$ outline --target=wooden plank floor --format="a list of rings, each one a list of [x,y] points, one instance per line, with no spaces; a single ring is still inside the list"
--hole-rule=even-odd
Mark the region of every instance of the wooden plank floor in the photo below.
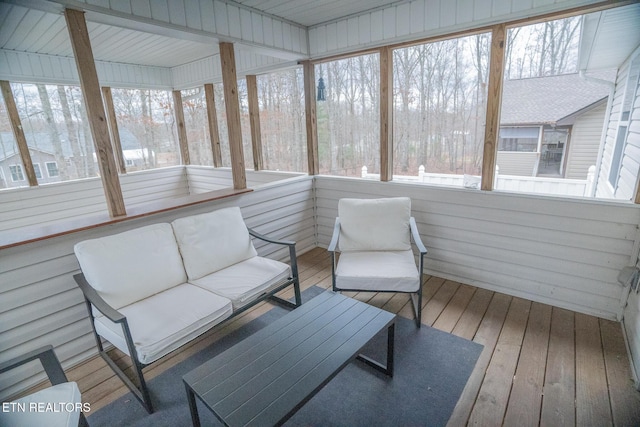
[[[630,368],[620,323],[576,313],[434,277],[426,276],[424,281],[422,323],[485,345],[484,349],[449,422],[450,426],[478,425],[483,426],[609,426],[640,426],[640,393],[633,388]],[[84,402],[90,402],[92,410],[97,410],[128,391],[100,358],[95,358],[67,372],[70,378],[78,382]],[[232,321],[212,330],[144,370],[146,378],[151,378],[214,342],[219,338],[261,315],[273,306],[263,302]],[[326,250],[318,248],[298,257],[302,289],[315,285],[330,288],[330,263]],[[407,295],[387,293],[348,293],[348,295],[408,318],[412,318],[411,306]]]

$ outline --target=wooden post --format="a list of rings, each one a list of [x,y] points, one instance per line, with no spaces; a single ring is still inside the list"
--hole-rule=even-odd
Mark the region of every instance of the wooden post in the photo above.
[[[0,82],[0,89],[2,93],[12,129],[25,172],[29,186],[39,186],[33,165],[25,135],[24,134],[21,122],[9,82],[4,80]]]
[[[393,173],[393,75],[393,69],[392,50],[388,47],[382,47],[380,50],[380,181],[391,181]]]
[[[257,79],[255,75],[247,75],[246,78],[248,98],[249,115],[253,153],[254,170],[258,171],[263,169],[263,161],[261,135],[259,108],[257,85]]]
[[[308,175],[317,175],[319,172],[319,159],[318,144],[317,121],[316,99],[315,86],[315,77],[314,66],[311,61],[302,61],[303,66],[304,82],[305,109],[307,141]]]
[[[113,150],[119,174],[126,174],[126,165],[121,144],[115,110],[113,102],[111,87],[102,87],[102,93],[107,115]]]
[[[218,124],[217,119],[217,112],[215,104],[214,85],[209,83],[204,85],[205,93],[205,99],[207,107],[207,114],[211,147],[213,155],[213,161],[214,167],[222,167],[222,159]]]
[[[190,165],[190,156],[188,146],[188,142],[184,114],[181,92],[180,90],[175,90],[172,92],[174,103],[174,112],[176,120],[177,130],[181,156],[181,164],[186,165]]]
[[[233,43],[222,42],[219,44],[224,90],[225,104],[227,115],[227,122],[231,162],[234,189],[239,190],[246,188],[246,176],[244,160],[240,114],[240,107],[239,103],[234,48]]]
[[[65,16],[76,63],[90,127],[93,138],[108,209],[111,217],[126,215],[126,211],[115,160],[110,142],[108,126],[102,101],[101,92],[84,15],[84,12],[65,8]]]
[[[493,190],[498,146],[501,100],[503,83],[506,30],[504,24],[494,25],[492,32],[492,38],[489,74],[488,91],[486,111],[486,120],[482,172],[481,189],[488,191]]]

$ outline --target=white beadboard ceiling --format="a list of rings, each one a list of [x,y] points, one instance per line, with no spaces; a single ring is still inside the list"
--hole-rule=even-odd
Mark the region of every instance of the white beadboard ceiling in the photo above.
[[[356,14],[393,4],[405,3],[408,1],[388,0],[235,0],[236,3],[262,11],[308,27]]]
[[[122,16],[112,15],[109,21],[90,10],[87,14],[87,24],[95,59],[99,61],[171,68],[195,62],[218,53],[218,41],[214,32],[200,31],[185,32],[170,24],[156,25],[145,22],[125,19],[127,12],[123,10]],[[263,21],[260,14],[282,20],[278,28],[281,33],[285,25],[295,30],[293,38],[299,46],[306,43],[305,29],[342,18],[391,5],[401,7],[409,0],[225,0],[224,4],[233,5],[236,14],[240,13],[235,22],[250,23],[240,29],[234,28],[237,39],[247,40],[259,32],[251,26],[257,23],[262,31]],[[65,2],[80,4],[79,0],[58,0],[51,2],[44,0],[0,0],[0,48],[7,51],[35,53],[67,57],[72,57],[72,50],[62,10]],[[598,69],[619,65],[640,42],[638,27],[640,20],[640,3],[604,11],[586,17],[584,38],[581,47],[580,69]],[[203,6],[212,2],[193,0],[183,8],[171,9],[172,2],[161,2],[169,15],[173,13],[183,17],[189,8],[188,16],[201,22],[204,30],[206,17],[212,22],[213,9],[203,13]],[[88,4],[118,5],[128,3],[111,0],[86,0]],[[278,56],[277,43],[270,51],[257,52],[265,55]],[[288,60],[301,59],[301,55],[290,50]],[[144,4],[159,7],[157,2],[139,0],[139,5]],[[274,38],[277,26],[269,24],[270,37]],[[267,37],[266,24],[263,37]],[[167,23],[173,18],[167,15]],[[242,48],[243,41],[237,46]]]
[[[95,59],[102,61],[164,67],[173,67],[188,63],[213,55],[219,51],[217,43],[213,42],[209,44],[180,39],[88,21],[87,25]],[[7,3],[0,3],[0,48],[14,51],[36,53],[67,57],[73,57],[72,48],[63,15],[41,11]]]
[[[213,55],[219,52],[216,39],[212,38],[210,43],[194,41],[194,34],[185,34],[184,38],[171,37],[146,31],[140,31],[91,21],[92,14],[87,14],[87,22],[94,58],[100,61],[113,62],[170,68],[194,62]],[[0,1],[0,48],[11,51],[36,53],[68,57],[72,57],[72,50],[61,6],[52,4],[47,7],[36,7],[46,3],[33,1],[7,3]],[[242,0],[227,2],[246,9],[264,13],[304,27],[321,23],[349,15],[400,2],[391,0]],[[159,33],[166,34],[166,29],[159,29]]]

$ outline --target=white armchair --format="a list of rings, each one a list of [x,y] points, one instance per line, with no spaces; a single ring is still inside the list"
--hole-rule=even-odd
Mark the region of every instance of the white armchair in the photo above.
[[[25,354],[0,364],[0,374],[11,370],[38,359],[44,368],[52,386],[23,397],[12,402],[6,406],[10,410],[0,412],[0,425],[16,427],[47,426],[51,427],[88,426],[86,419],[82,413],[82,405],[80,392],[75,382],[69,382],[55,354],[52,346],[48,345]]]
[[[415,220],[411,215],[411,200],[406,197],[377,199],[339,199],[338,211],[332,239],[328,249],[331,253],[332,265],[332,285],[334,291],[408,292],[414,309],[416,324],[420,328],[421,320],[422,292],[422,279],[424,256],[427,252],[418,232]],[[417,266],[412,248],[412,242],[416,247],[419,253]],[[336,252],[341,253],[336,258]]]

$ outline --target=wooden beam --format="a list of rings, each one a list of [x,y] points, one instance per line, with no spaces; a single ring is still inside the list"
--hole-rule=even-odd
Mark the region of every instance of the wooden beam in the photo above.
[[[115,160],[111,145],[105,112],[103,106],[100,87],[86,23],[83,12],[77,10],[65,9],[65,17],[77,67],[82,91],[90,127],[93,138],[108,209],[110,216],[115,217],[126,215],[126,211]]]
[[[500,113],[502,99],[506,30],[504,24],[500,24],[493,27],[492,34],[491,52],[489,68],[489,76],[487,100],[482,172],[481,189],[488,191],[492,190],[494,185],[496,162],[498,146]]]
[[[224,90],[225,105],[227,116],[227,123],[233,181],[234,185],[234,189],[239,190],[246,188],[246,176],[244,160],[243,145],[241,129],[240,108],[238,94],[237,77],[235,61],[234,47],[232,43],[222,42],[219,44]]]
[[[248,102],[250,123],[251,135],[253,154],[254,170],[258,171],[263,169],[263,161],[261,135],[261,130],[259,108],[257,84],[257,79],[255,75],[247,75],[246,78],[248,98]]]
[[[188,147],[188,143],[185,120],[184,117],[184,110],[182,100],[181,91],[179,90],[172,91],[174,103],[174,112],[176,120],[178,139],[181,156],[181,164],[186,165],[190,165],[190,156]]]
[[[380,50],[380,181],[391,181],[393,174],[393,63],[392,50],[388,47],[382,47]]]
[[[120,174],[126,174],[126,165],[121,144],[113,99],[111,89],[110,87],[102,87],[102,93],[108,119],[108,125],[110,132],[112,145],[117,167]]]
[[[217,112],[215,103],[214,86],[210,83],[204,84],[205,94],[205,99],[207,107],[207,114],[211,147],[213,155],[213,163],[214,167],[222,167],[222,159],[218,124],[217,119]]]
[[[319,172],[319,159],[318,144],[317,121],[315,82],[315,73],[314,64],[308,60],[302,62],[303,67],[304,81],[305,111],[306,122],[307,144],[308,170],[308,175],[317,175]]]
[[[9,82],[2,80],[0,82],[0,86],[9,118],[10,123],[26,175],[29,186],[38,186],[38,182],[37,179],[31,158],[27,141],[23,131],[20,118]]]

